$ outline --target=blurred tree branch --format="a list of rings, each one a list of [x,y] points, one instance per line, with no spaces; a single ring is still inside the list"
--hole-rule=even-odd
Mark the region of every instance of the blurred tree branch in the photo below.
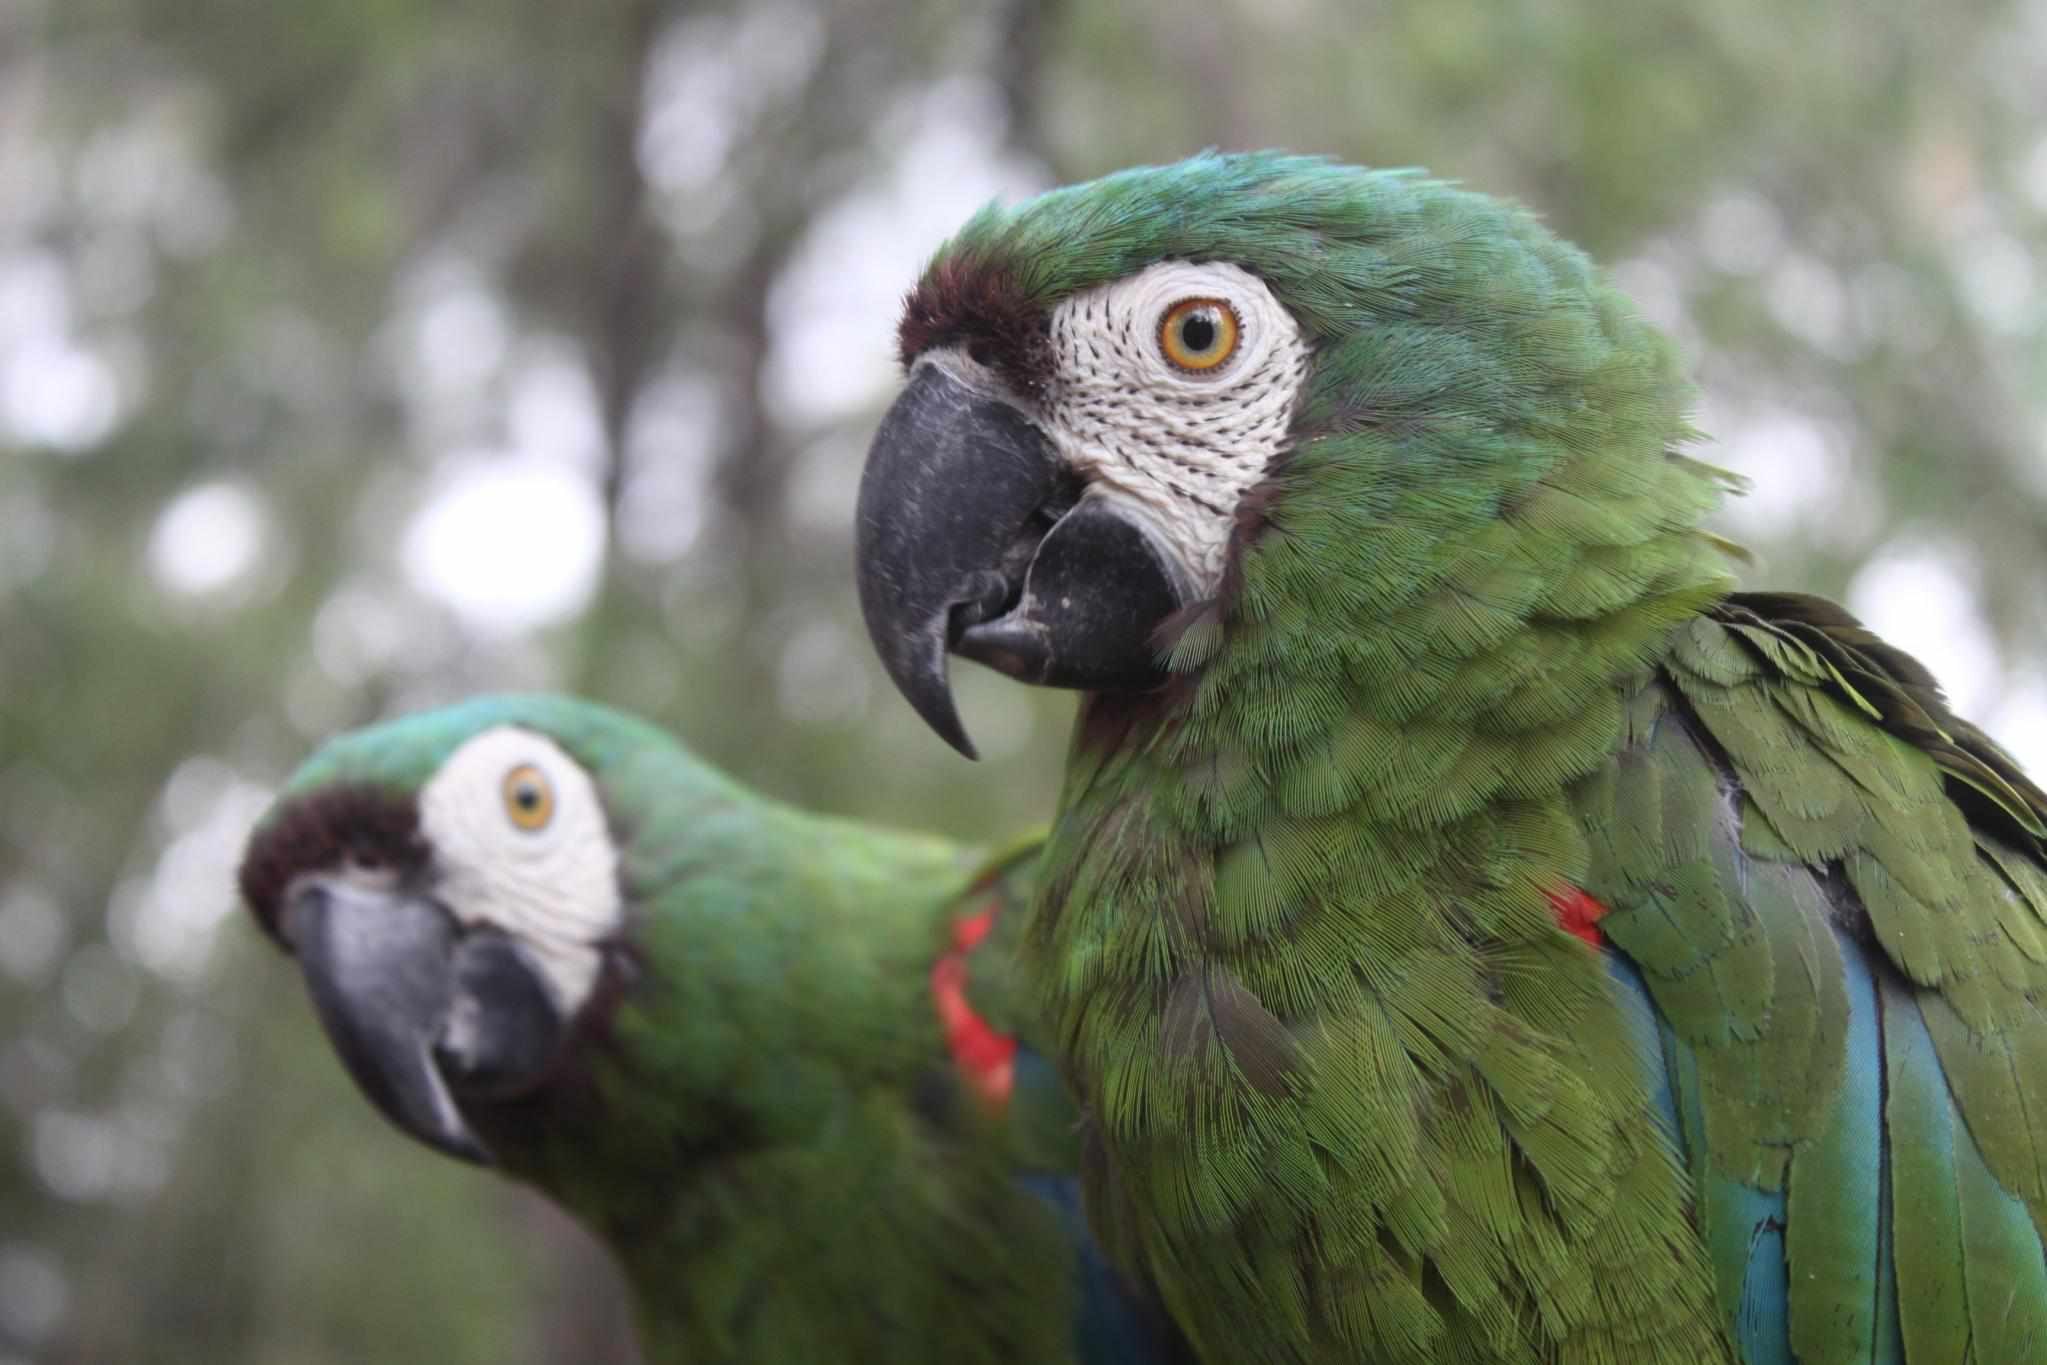
[[[647,378],[656,346],[655,312],[661,302],[661,242],[647,207],[647,188],[638,157],[638,140],[644,114],[646,73],[667,7],[662,0],[631,0],[615,36],[614,80],[600,82],[592,160],[597,168],[599,206],[586,241],[586,275],[592,282],[588,341],[606,446],[606,463],[600,485],[603,505],[613,526],[617,522],[625,447],[632,402]]]

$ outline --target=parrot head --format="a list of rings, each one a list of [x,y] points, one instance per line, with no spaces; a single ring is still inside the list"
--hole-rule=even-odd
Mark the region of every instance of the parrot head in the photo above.
[[[627,749],[619,728],[637,724],[600,708],[557,698],[488,698],[358,731],[330,742],[303,765],[252,834],[239,875],[242,896],[263,927],[297,959],[321,1024],[360,1090],[396,1126],[436,1150],[486,1163],[492,1155],[465,1115],[530,1093],[553,1077],[571,1040],[633,974],[618,839],[600,786],[606,769]]]
[[[948,688],[948,652],[1033,683],[1108,692],[1151,690],[1167,680],[1175,638],[1192,621],[1232,610],[1244,549],[1271,528],[1289,497],[1335,502],[1373,568],[1356,581],[1417,582],[1430,546],[1489,522],[1579,443],[1603,441],[1605,417],[1647,417],[1652,449],[1681,440],[1682,387],[1662,339],[1638,322],[1580,255],[1517,207],[1406,171],[1376,171],[1278,153],[1247,153],[1132,169],[975,216],[941,249],[907,299],[898,337],[908,382],[880,424],[862,476],[856,530],[860,597],[870,635],[897,687],[941,737],[972,757]]]

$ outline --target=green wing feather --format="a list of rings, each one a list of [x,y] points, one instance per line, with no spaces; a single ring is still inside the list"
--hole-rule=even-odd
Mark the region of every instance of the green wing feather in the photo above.
[[[2043,1260],[2042,1144],[2047,1142],[2047,968],[2040,962],[2047,798],[1993,742],[1949,712],[1928,672],[1823,600],[1743,593],[1678,631],[1664,666],[1636,695],[1637,726],[1608,776],[1577,793],[1598,853],[1589,887],[1615,907],[1601,928],[1635,963],[1681,1048],[1679,1100],[1722,1308],[1747,1357],[1817,1362],[2031,1360],[2047,1347],[2047,1260]],[[1744,1290],[1760,1269],[1787,1277],[1788,1313],[1774,1324],[1741,1321]],[[1752,1240],[1761,1218],[1781,1222],[1782,1252]]]

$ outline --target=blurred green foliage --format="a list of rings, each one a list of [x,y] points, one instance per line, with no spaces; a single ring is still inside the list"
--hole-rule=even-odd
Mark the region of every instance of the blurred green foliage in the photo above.
[[[2030,3],[1601,5],[1585,0],[955,6],[928,0],[777,0],[764,4],[175,0],[0,0],[0,1361],[630,1360],[621,1299],[598,1249],[540,1200],[400,1141],[356,1099],[315,1031],[290,968],[236,911],[230,875],[247,820],[308,746],[333,729],[482,688],[558,686],[648,712],[751,783],[812,805],[987,837],[1049,811],[1069,701],[962,671],[963,705],[991,761],[957,762],[891,694],[865,648],[850,587],[850,507],[862,446],[887,392],[894,305],[921,255],[977,199],[1213,146],[1277,145],[1431,169],[1530,202],[1609,265],[1694,358],[1709,449],[1760,485],[1727,526],[1762,551],[1772,580],[1848,595],[1932,664],[2022,754],[2047,755],[2047,346],[2047,5]]]

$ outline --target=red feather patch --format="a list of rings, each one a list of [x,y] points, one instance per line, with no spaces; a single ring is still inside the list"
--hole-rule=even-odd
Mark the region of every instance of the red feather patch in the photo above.
[[[966,957],[991,931],[997,907],[992,904],[976,913],[960,917],[953,926],[953,950],[941,956],[932,968],[931,986],[935,1008],[949,1050],[970,1088],[998,1109],[1005,1105],[1013,1089],[1016,1040],[998,1032],[972,1008],[965,995],[968,976]]]
[[[1581,889],[1574,887],[1566,887],[1561,890],[1552,890],[1546,894],[1560,927],[1596,949],[1603,949],[1606,941],[1597,924],[1608,912],[1608,907]]]

